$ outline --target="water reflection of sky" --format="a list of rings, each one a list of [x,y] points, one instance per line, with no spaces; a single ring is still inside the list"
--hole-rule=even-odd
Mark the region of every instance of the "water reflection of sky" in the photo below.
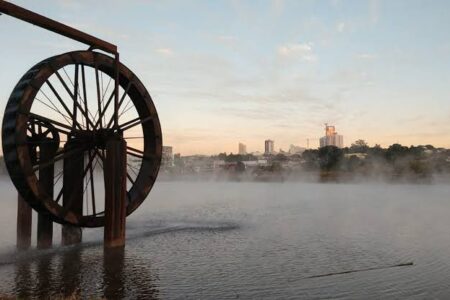
[[[18,255],[14,254],[15,216],[14,194],[3,188],[5,201],[0,203],[0,294],[23,296],[32,295],[36,298],[74,293],[82,298],[110,296],[127,298],[202,299],[311,299],[339,298],[344,299],[446,299],[450,292],[449,218],[450,208],[448,201],[450,185],[440,184],[419,185],[374,183],[358,184],[324,184],[289,182],[282,183],[158,182],[143,205],[127,219],[127,242],[123,257],[104,257],[101,229],[83,230],[83,244],[76,247],[59,247],[60,237],[55,236],[53,249],[38,251],[34,250]],[[307,278],[316,275],[388,266],[411,261],[415,264],[409,267],[384,269],[319,278]],[[55,233],[59,235],[60,229],[55,227]]]

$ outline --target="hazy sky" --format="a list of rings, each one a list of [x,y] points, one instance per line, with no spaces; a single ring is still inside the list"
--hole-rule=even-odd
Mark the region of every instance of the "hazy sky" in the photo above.
[[[306,139],[311,138],[310,146],[317,146],[325,122],[335,125],[347,145],[360,138],[365,139],[372,145],[378,143],[384,146],[397,142],[407,145],[430,143],[439,146],[450,147],[450,1],[325,1],[186,1],[160,1],[138,0],[116,1],[29,0],[12,2],[71,25],[118,45],[122,61],[138,75],[147,87],[157,107],[163,131],[164,144],[174,146],[174,152],[209,154],[221,152],[237,152],[238,142],[246,143],[249,151],[263,150],[265,138],[275,139],[275,149],[287,149],[290,144],[306,146]],[[2,14],[0,18],[0,104],[1,116],[10,93],[19,78],[34,64],[47,57],[67,51],[85,49],[83,45]]]

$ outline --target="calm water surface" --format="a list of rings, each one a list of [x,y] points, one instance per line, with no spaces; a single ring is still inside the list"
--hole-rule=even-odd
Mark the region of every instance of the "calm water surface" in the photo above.
[[[325,298],[348,299],[431,299],[448,299],[450,295],[450,185],[266,183],[204,183],[158,182],[148,199],[127,221],[127,244],[124,252],[104,256],[101,229],[83,231],[85,242],[80,246],[63,248],[58,246],[60,237],[56,236],[54,249],[40,251],[34,250],[19,254],[14,253],[15,235],[16,196],[11,184],[5,180],[0,182],[2,197],[0,204],[0,295],[18,295],[24,297],[44,298],[68,295],[76,295],[85,298],[199,299],[321,299]],[[414,266],[384,269],[318,278],[306,278],[316,275],[360,269],[388,266],[412,261]],[[55,231],[59,234],[60,228],[55,226]]]

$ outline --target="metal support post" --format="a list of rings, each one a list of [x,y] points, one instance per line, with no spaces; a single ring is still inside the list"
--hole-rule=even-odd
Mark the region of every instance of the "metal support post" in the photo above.
[[[84,163],[84,156],[82,153],[81,155],[67,158],[64,159],[63,182],[63,207],[76,213],[82,214],[83,206],[83,189],[84,185],[83,181]],[[62,245],[69,245],[79,243],[82,241],[82,233],[81,228],[67,224],[62,226]],[[66,143],[65,148],[72,147],[72,143]]]
[[[48,214],[38,213],[37,236],[37,248],[43,249],[52,247],[53,229],[53,222]],[[40,167],[39,172],[39,180],[40,184],[43,188],[49,197],[53,198],[54,183],[54,164],[49,165]],[[50,161],[53,157],[56,150],[55,145],[49,142],[43,142],[40,147],[39,159],[43,161]]]
[[[105,217],[104,240],[104,244],[105,248],[122,247],[125,245],[125,230],[126,208],[126,156],[127,150],[126,141],[120,138],[119,138],[109,140],[106,144],[105,177]]]
[[[17,239],[16,246],[17,244],[17,249],[21,250],[25,250],[31,247],[32,219],[32,210],[28,203],[24,200],[20,194],[18,194],[17,213]]]

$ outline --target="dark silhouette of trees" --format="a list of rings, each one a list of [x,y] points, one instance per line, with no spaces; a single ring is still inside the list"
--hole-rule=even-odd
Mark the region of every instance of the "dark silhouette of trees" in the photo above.
[[[305,150],[302,154],[302,158],[304,161],[304,168],[307,170],[314,170],[319,167],[319,157],[318,153],[319,151],[315,149],[307,149],[309,150]]]
[[[318,155],[320,168],[325,171],[337,170],[340,165],[341,162],[344,155],[342,149],[340,149],[334,146],[326,146],[319,149]]]
[[[367,153],[369,146],[368,145],[364,140],[360,139],[351,144],[349,151],[351,153]]]

